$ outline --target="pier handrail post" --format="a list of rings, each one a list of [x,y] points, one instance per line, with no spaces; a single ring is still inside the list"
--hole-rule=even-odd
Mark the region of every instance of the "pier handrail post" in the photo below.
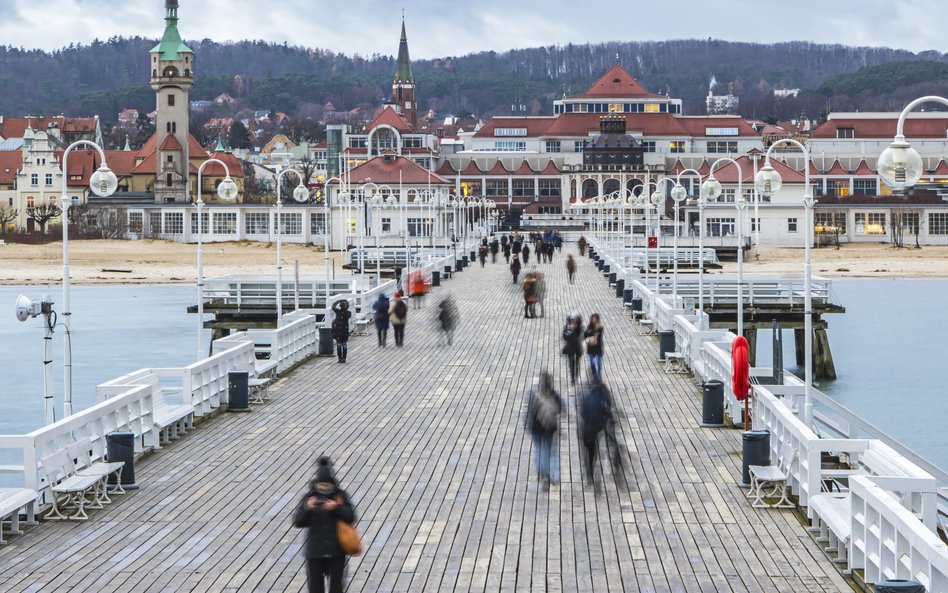
[[[205,161],[199,166],[197,174],[197,200],[195,204],[197,211],[197,229],[198,241],[197,264],[197,323],[198,327],[197,336],[197,353],[196,360],[200,360],[205,357],[202,345],[202,338],[204,311],[203,290],[204,286],[203,269],[203,206],[204,208],[202,178],[204,169],[208,164],[213,163],[221,165],[225,172],[225,179],[218,185],[218,194],[221,199],[227,201],[232,201],[236,199],[238,190],[235,182],[230,178],[228,165],[220,160],[211,158]]]
[[[70,282],[68,244],[69,221],[68,212],[71,202],[68,193],[68,157],[71,151],[80,146],[90,147],[97,151],[101,160],[101,165],[90,178],[90,189],[99,197],[106,197],[112,194],[117,188],[118,181],[114,173],[107,167],[105,154],[102,148],[94,142],[86,140],[79,140],[69,145],[63,153],[62,164],[62,191],[60,199],[63,254],[63,306],[64,384],[64,416],[70,416],[72,412],[72,380],[71,339]]]
[[[755,185],[762,195],[769,196],[779,191],[782,185],[781,177],[770,164],[771,153],[780,145],[789,145],[798,148],[804,156],[804,193],[803,202],[805,214],[804,308],[804,358],[804,379],[805,383],[803,421],[809,428],[812,424],[812,374],[813,370],[812,351],[813,330],[812,325],[812,307],[811,248],[813,227],[812,220],[812,210],[815,202],[811,192],[810,177],[810,152],[801,142],[788,138],[782,138],[771,144],[766,153],[764,167],[755,175]]]
[[[735,159],[728,157],[723,157],[718,159],[710,166],[708,178],[702,185],[706,189],[707,197],[716,200],[721,194],[723,190],[720,183],[714,178],[714,171],[719,164],[730,163],[736,167],[738,175],[737,192],[735,199],[735,206],[737,210],[736,229],[737,233],[737,271],[738,275],[737,282],[737,333],[739,337],[743,335],[743,269],[742,219],[745,203],[743,196],[743,173],[739,163]]]
[[[282,188],[283,176],[290,172],[294,173],[297,177],[299,181],[299,185],[294,189],[293,194],[294,199],[298,202],[303,202],[309,199],[309,194],[302,175],[294,167],[289,167],[276,174],[277,196],[276,234],[277,236],[277,271],[276,294],[276,318],[278,329],[282,323],[282,270],[283,266],[282,253],[283,219],[282,221]]]

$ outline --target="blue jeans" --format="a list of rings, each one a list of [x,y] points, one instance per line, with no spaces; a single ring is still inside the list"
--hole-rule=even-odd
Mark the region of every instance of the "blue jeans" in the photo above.
[[[533,436],[537,468],[540,478],[548,480],[555,483],[559,481],[559,473],[557,453],[553,443],[556,433],[546,434],[535,432]]]
[[[603,354],[596,354],[594,355],[588,355],[588,358],[591,372],[595,377],[600,378],[602,377],[603,363]]]

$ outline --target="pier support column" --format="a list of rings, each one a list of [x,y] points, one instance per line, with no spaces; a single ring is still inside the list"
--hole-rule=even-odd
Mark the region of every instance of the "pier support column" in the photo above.
[[[814,379],[837,379],[834,363],[829,343],[826,329],[818,329],[814,331]]]
[[[756,366],[757,334],[758,332],[757,328],[749,328],[745,327],[744,336],[748,343],[749,363],[751,367]]]
[[[805,330],[801,328],[794,328],[795,361],[797,366],[801,368],[804,364],[805,358]]]

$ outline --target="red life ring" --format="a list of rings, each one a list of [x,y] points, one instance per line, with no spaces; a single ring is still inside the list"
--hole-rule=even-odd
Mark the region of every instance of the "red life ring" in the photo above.
[[[747,340],[742,336],[737,336],[732,344],[732,390],[738,400],[742,401],[747,398],[749,390],[749,346]]]

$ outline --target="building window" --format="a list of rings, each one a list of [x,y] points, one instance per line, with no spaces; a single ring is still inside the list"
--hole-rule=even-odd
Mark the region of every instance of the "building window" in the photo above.
[[[35,173],[34,173],[32,174],[31,175],[31,186],[36,187],[39,185],[39,175]]]
[[[660,113],[660,105],[657,103],[646,103],[644,106],[645,113]]]
[[[209,232],[209,213],[205,212],[201,212],[201,227],[200,234],[206,234]],[[191,213],[191,234],[198,234],[198,217],[196,212]]]
[[[841,235],[846,233],[846,214],[839,212],[814,212],[814,229],[816,233],[834,233],[838,231]]]
[[[561,153],[561,141],[545,141],[545,151],[548,153]]]
[[[425,236],[430,234],[432,225],[431,219],[413,218],[409,218],[407,221],[409,236]]]
[[[392,232],[392,218],[381,218],[381,232],[384,234],[388,234]]]
[[[174,106],[175,104],[175,97],[173,94],[169,94],[168,97],[168,106]]]
[[[35,200],[33,196],[28,196],[27,199],[27,208],[31,208],[35,206]]]
[[[706,231],[708,236],[719,237],[734,235],[736,234],[735,218],[708,218],[706,221]]]
[[[855,234],[863,236],[886,235],[886,213],[857,212],[854,214],[855,222]]]
[[[929,213],[928,222],[928,231],[930,235],[948,235],[948,212],[934,212]]]
[[[685,153],[685,141],[669,141],[669,153]]]
[[[788,228],[788,232],[792,233],[796,233],[798,230],[798,218],[788,218],[787,221]]]
[[[707,141],[707,152],[714,154],[728,154],[737,152],[737,141]]]
[[[574,152],[582,152],[583,150],[583,141],[574,141]]]
[[[148,220],[149,220],[149,225],[148,232],[154,234],[161,234],[161,220],[162,222],[161,212],[150,212]]]
[[[858,179],[854,180],[853,189],[853,194],[859,195],[876,196],[878,193],[876,180],[868,180]]]
[[[642,141],[643,152],[656,152],[656,143],[653,141]]]
[[[282,213],[280,218],[282,219],[282,235],[298,235],[302,234],[302,213]],[[274,216],[274,234],[279,232],[276,226],[277,220]]]
[[[322,235],[326,234],[326,229],[327,229],[325,212],[310,212],[310,232],[314,235]],[[383,219],[383,232],[384,230],[385,219]]]
[[[169,172],[166,176],[166,187],[172,187],[173,183],[173,175]]]
[[[229,235],[233,235],[237,233],[237,212],[215,212],[213,219],[213,230],[214,234]]]
[[[506,180],[488,180],[486,183],[485,197],[506,197],[508,192],[508,185]]]
[[[268,235],[269,213],[265,212],[249,212],[244,215],[245,233],[249,235]]]
[[[183,234],[184,230],[184,217],[182,212],[167,212],[163,214],[164,230],[164,234]]]
[[[753,232],[757,231],[758,227],[760,223],[760,218],[758,217],[751,217],[750,220],[750,224],[751,228],[750,231]]]
[[[366,148],[366,137],[350,137],[348,140],[348,146],[351,148]]]
[[[524,180],[516,179],[512,181],[512,197],[532,197],[534,194],[534,185],[533,180]]]
[[[461,181],[461,187],[462,195],[466,197],[471,196],[481,196],[481,183],[478,181]]]
[[[52,187],[53,183],[53,174],[49,173],[48,172],[45,176],[45,185],[48,187]]]
[[[900,222],[903,234],[915,235],[919,234],[919,230],[920,218],[918,212],[912,212],[896,211],[893,215],[893,226]]]
[[[418,137],[403,137],[403,148],[423,148],[422,138]]]
[[[498,151],[515,151],[522,152],[526,150],[526,141],[495,141],[494,145],[494,149]]]
[[[562,196],[561,184],[561,180],[539,180],[539,193],[540,197],[549,197],[558,198]]]
[[[132,233],[139,234],[142,232],[143,224],[143,212],[128,212],[128,230]]]
[[[837,139],[852,139],[855,137],[854,132],[854,128],[850,127],[838,127],[837,130]]]

